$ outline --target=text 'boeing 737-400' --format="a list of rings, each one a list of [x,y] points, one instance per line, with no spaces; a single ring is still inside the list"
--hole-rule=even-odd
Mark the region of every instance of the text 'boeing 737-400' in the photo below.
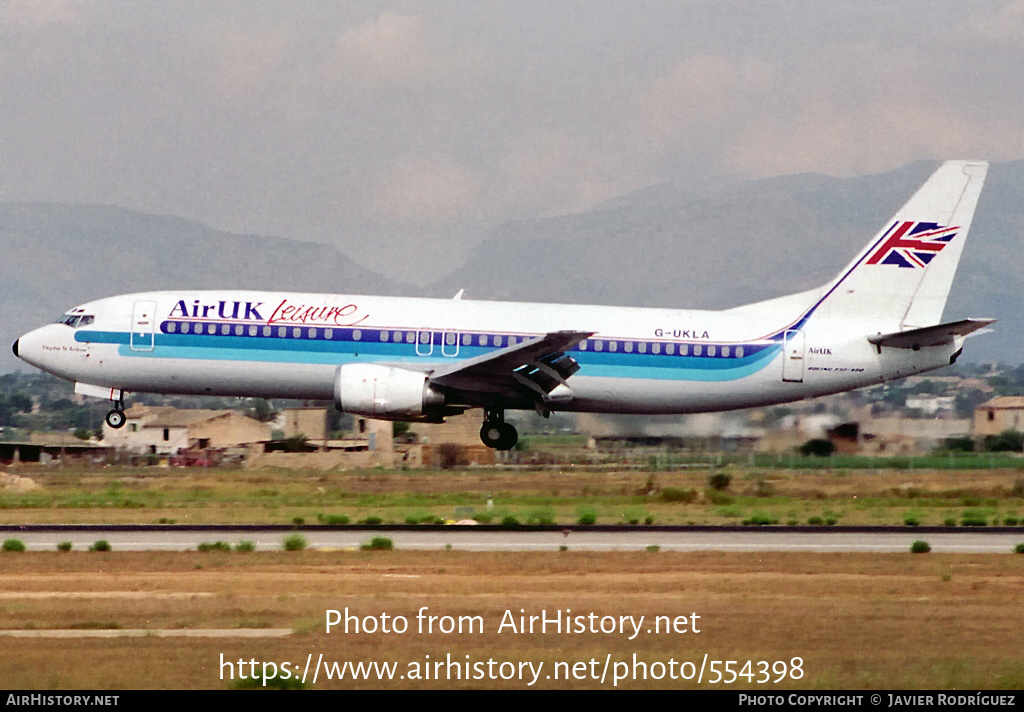
[[[986,162],[945,162],[833,281],[816,289],[723,311],[640,308],[245,291],[171,291],[128,294],[85,303],[15,341],[13,351],[24,361],[76,384],[76,392],[110,399],[114,406],[106,418],[112,428],[124,425],[124,392],[332,400],[341,411],[380,419],[436,422],[474,407],[484,411],[481,439],[490,447],[509,450],[517,441],[516,429],[503,418],[508,409],[643,414],[681,414],[763,406],[850,390],[939,368],[956,361],[966,336],[993,321],[981,318],[941,323],[943,310],[987,171]]]

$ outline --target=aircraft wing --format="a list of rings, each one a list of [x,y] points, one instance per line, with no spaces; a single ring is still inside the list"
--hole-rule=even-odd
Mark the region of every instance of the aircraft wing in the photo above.
[[[868,337],[868,341],[876,345],[896,348],[915,349],[944,344],[953,342],[956,337],[967,335],[994,323],[996,319],[967,319],[949,323]]]
[[[578,363],[563,352],[596,333],[595,332],[559,331],[540,336],[467,360],[438,367],[429,376],[431,382],[443,386],[472,391],[495,392],[521,392],[525,389],[535,397],[545,398],[556,386],[565,385],[566,379],[580,369]]]

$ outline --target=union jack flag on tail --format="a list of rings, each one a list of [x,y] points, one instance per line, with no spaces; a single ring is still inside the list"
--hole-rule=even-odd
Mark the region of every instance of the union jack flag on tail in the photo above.
[[[867,265],[881,264],[897,266],[903,268],[923,268],[956,236],[959,227],[944,227],[935,223],[925,222],[897,221],[888,230],[881,243],[866,261]]]

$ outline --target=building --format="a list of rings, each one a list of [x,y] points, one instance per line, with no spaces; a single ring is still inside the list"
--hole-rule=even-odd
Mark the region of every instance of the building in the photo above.
[[[280,419],[285,439],[303,436],[308,440],[322,441],[328,439],[327,424],[328,410],[322,407],[305,407],[301,408],[288,408],[281,411]]]
[[[269,440],[271,436],[271,426],[253,419],[239,412],[228,410],[178,409],[171,407],[133,406],[125,411],[126,423],[122,428],[114,429],[104,424],[104,442],[131,453],[171,456],[187,451],[223,450]]]
[[[75,462],[106,463],[112,449],[109,444],[92,440],[84,441],[68,433],[32,433],[27,440],[0,442],[0,463],[5,464],[28,462],[45,464]]]
[[[999,396],[991,399],[975,407],[974,412],[974,436],[981,437],[996,435],[1007,430],[1024,431],[1024,397],[1010,396]]]
[[[292,469],[341,470],[377,467],[452,467],[495,464],[495,452],[481,443],[479,437],[481,419],[478,413],[451,417],[443,424],[413,423],[411,427],[416,442],[395,444],[393,434],[394,422],[355,416],[352,431],[339,439],[323,439],[310,437],[309,430],[326,422],[326,409],[290,409],[284,412],[286,435],[307,435],[307,445],[317,452],[295,452],[273,451],[273,444],[252,448],[246,462],[247,468],[276,467]]]

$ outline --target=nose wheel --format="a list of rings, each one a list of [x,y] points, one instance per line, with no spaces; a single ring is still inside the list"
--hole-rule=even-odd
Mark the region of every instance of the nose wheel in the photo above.
[[[480,438],[485,445],[491,448],[504,451],[512,449],[518,441],[518,434],[514,426],[505,422],[501,411],[488,412],[480,432]]]
[[[123,399],[124,395],[124,391],[120,390],[118,399],[115,403],[115,407],[106,414],[105,419],[108,426],[114,429],[118,429],[124,426],[126,421],[126,416],[124,410],[124,404]]]

